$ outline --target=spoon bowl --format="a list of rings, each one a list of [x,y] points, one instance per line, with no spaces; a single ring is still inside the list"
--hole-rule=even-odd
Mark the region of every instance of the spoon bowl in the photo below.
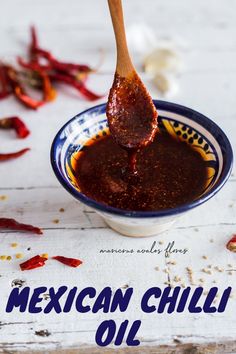
[[[153,140],[157,130],[157,111],[154,105],[151,98],[142,82],[135,71],[125,78],[117,74],[116,73],[113,85],[110,91],[106,113],[107,115],[110,131],[116,142],[124,148],[129,149],[137,150],[149,144]]]
[[[119,145],[127,150],[136,151],[152,142],[157,130],[157,111],[147,90],[136,72],[129,55],[125,32],[122,5],[121,0],[108,0],[109,7],[116,40],[117,54],[117,58],[116,71],[112,87],[110,91],[106,113],[111,134]]]

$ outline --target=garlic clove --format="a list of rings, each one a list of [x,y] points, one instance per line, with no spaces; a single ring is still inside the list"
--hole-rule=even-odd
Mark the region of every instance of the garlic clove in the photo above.
[[[144,71],[149,74],[154,75],[160,72],[164,72],[164,71],[176,73],[180,68],[180,60],[177,54],[174,50],[166,48],[158,48],[160,49],[156,49],[149,54],[144,60],[143,67],[144,67]]]
[[[158,73],[153,77],[152,81],[155,86],[159,92],[161,96],[172,96],[177,93],[178,89],[178,86],[173,76],[162,73]]]

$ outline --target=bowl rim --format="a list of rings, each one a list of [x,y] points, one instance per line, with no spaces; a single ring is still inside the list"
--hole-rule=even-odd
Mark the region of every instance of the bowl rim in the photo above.
[[[208,192],[198,199],[175,208],[156,211],[138,211],[126,210],[113,207],[107,205],[96,201],[80,192],[76,190],[60,172],[56,162],[55,153],[61,134],[68,126],[70,124],[86,113],[90,112],[94,112],[106,106],[106,102],[89,108],[76,115],[64,124],[57,133],[54,138],[51,146],[50,157],[52,168],[58,180],[65,189],[74,197],[85,204],[101,212],[116,215],[122,217],[144,218],[163,217],[173,216],[190,210],[202,204],[214,196],[224,185],[230,176],[233,165],[233,151],[229,139],[220,127],[212,120],[199,112],[185,106],[167,101],[153,99],[153,101],[157,109],[164,110],[182,115],[195,121],[196,117],[214,127],[215,133],[220,134],[225,144],[227,157],[226,162],[218,182]],[[202,124],[198,120],[198,124]],[[213,137],[216,134],[212,133]],[[194,120],[192,117],[196,116]]]

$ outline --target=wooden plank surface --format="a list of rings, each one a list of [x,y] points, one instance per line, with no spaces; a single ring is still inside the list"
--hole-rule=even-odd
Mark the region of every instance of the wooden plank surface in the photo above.
[[[74,91],[63,88],[60,92],[57,101],[44,107],[36,113],[25,109],[11,98],[0,102],[1,116],[20,114],[31,128],[32,135],[24,141],[17,140],[13,134],[0,131],[0,151],[11,151],[29,146],[32,150],[21,159],[0,165],[0,195],[6,196],[7,200],[0,200],[0,215],[39,225],[44,229],[44,235],[39,237],[10,232],[0,232],[0,254],[11,254],[14,260],[0,263],[1,304],[0,309],[0,351],[7,353],[25,351],[78,353],[102,353],[114,351],[94,348],[94,335],[99,324],[104,319],[113,318],[117,321],[141,319],[142,323],[139,333],[142,347],[134,349],[122,348],[116,353],[236,353],[235,342],[235,331],[236,291],[235,287],[236,261],[234,254],[226,251],[224,245],[236,228],[236,174],[235,167],[229,182],[219,194],[207,203],[181,218],[169,232],[155,237],[135,240],[120,236],[108,228],[102,219],[88,208],[83,206],[62,189],[51,171],[49,156],[50,145],[57,130],[69,119],[92,104],[78,97]],[[144,1],[124,0],[127,28],[142,22],[153,29],[160,42],[167,40],[176,47],[182,59],[183,66],[177,78],[179,93],[167,99],[192,107],[213,119],[227,132],[235,151],[236,112],[235,99],[236,64],[236,1],[200,0],[196,2],[192,0],[150,0]],[[111,85],[114,67],[114,40],[105,0],[71,0],[69,4],[63,1],[43,0],[39,2],[9,0],[2,4],[0,15],[0,58],[13,60],[15,55],[25,53],[29,35],[28,30],[30,24],[35,23],[39,28],[42,45],[49,48],[58,56],[65,59],[88,63],[95,66],[99,63],[102,48],[105,53],[104,61],[98,73],[91,76],[88,85],[98,92],[106,93]],[[134,296],[126,314],[80,314],[74,311],[68,314],[31,314],[14,312],[6,315],[5,305],[15,279],[25,280],[24,285],[33,288],[43,285],[57,287],[64,285],[81,289],[87,286],[93,286],[98,290],[110,285],[113,291],[127,285],[134,288]],[[140,309],[140,299],[145,290],[153,286],[164,287],[169,275],[164,272],[169,260],[165,256],[149,253],[154,241],[155,247],[163,249],[173,240],[177,249],[188,248],[186,255],[178,254],[170,258],[176,261],[176,265],[170,266],[170,280],[179,275],[186,286],[190,284],[186,268],[190,266],[197,286],[203,277],[206,291],[216,283],[220,291],[229,285],[233,286],[233,295],[225,312],[221,314],[160,314],[144,314]],[[77,269],[70,269],[48,260],[47,268],[22,273],[19,269],[20,261],[15,259],[16,252],[22,252],[25,259],[39,253],[74,255],[84,260],[84,265]],[[134,254],[100,253],[100,250],[114,250],[134,248]],[[157,93],[148,76],[140,72],[153,97],[157,98]],[[200,270],[208,265],[218,266],[224,270],[205,274]],[[141,70],[142,54],[133,49],[132,53],[137,67]],[[14,241],[20,245],[15,250],[9,246]],[[233,266],[234,271],[230,275],[229,264]],[[48,301],[46,295],[42,302],[43,306]]]

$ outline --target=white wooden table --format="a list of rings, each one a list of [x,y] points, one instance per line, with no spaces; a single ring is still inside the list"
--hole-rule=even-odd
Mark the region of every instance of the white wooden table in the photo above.
[[[234,173],[220,193],[207,203],[183,217],[169,232],[153,238],[137,239],[122,237],[106,227],[101,218],[75,200],[59,185],[50,167],[49,155],[50,145],[55,134],[65,122],[79,112],[92,105],[86,101],[78,98],[74,91],[62,88],[56,101],[43,107],[36,113],[26,109],[10,98],[0,103],[0,116],[20,115],[27,123],[33,134],[24,141],[15,139],[14,133],[0,131],[0,152],[13,151],[29,146],[32,150],[19,160],[0,164],[0,195],[6,195],[8,199],[0,201],[0,216],[13,217],[20,221],[37,225],[44,229],[44,235],[40,237],[11,232],[0,232],[0,254],[12,255],[13,261],[0,261],[0,351],[10,353],[24,350],[45,352],[49,350],[72,352],[88,353],[107,352],[96,347],[94,338],[97,327],[105,319],[114,318],[118,323],[125,319],[142,319],[142,324],[138,336],[141,341],[141,347],[128,349],[124,347],[120,352],[143,353],[201,353],[236,353],[235,335],[236,329],[236,306],[235,271],[230,275],[228,263],[236,270],[236,255],[225,250],[225,243],[236,230],[236,178]],[[127,25],[140,22],[146,23],[153,28],[160,39],[169,38],[178,44],[184,66],[178,77],[180,91],[172,100],[193,108],[215,120],[230,137],[234,150],[236,146],[236,114],[235,93],[236,71],[236,2],[232,0],[179,0],[175,3],[171,0],[126,0],[124,5]],[[19,1],[9,0],[1,3],[0,18],[0,58],[13,59],[16,54],[24,54],[29,38],[28,27],[33,22],[39,29],[42,46],[50,49],[62,59],[88,63],[94,66],[100,61],[99,48],[105,49],[105,60],[98,74],[91,76],[88,86],[102,93],[108,91],[112,81],[115,62],[114,41],[106,1],[80,0],[66,1],[45,0],[37,1],[25,0]],[[204,278],[204,290],[213,286],[215,280],[220,290],[232,285],[234,297],[230,298],[226,311],[221,314],[145,314],[140,310],[139,301],[144,291],[153,286],[165,287],[169,276],[163,271],[168,260],[163,255],[147,254],[99,254],[101,248],[149,249],[155,240],[162,249],[173,239],[177,248],[188,248],[188,254],[172,256],[177,264],[170,266],[170,278],[179,275],[187,287],[189,283],[186,267],[192,267],[197,286]],[[34,314],[20,313],[16,310],[9,314],[5,312],[6,302],[15,279],[24,280],[32,289],[41,285],[57,287],[64,285],[81,288],[92,286],[99,290],[106,286],[111,286],[113,290],[127,285],[134,288],[134,296],[127,312],[110,315],[98,314],[79,314],[75,311],[65,314]],[[14,258],[17,252],[22,252],[25,259],[46,252],[50,255],[61,254],[80,258],[85,262],[79,269],[72,269],[54,261],[48,261],[47,267],[23,273],[19,268],[20,261]],[[208,265],[223,267],[224,271],[220,272],[213,270],[212,275],[202,273],[201,269]],[[142,77],[154,97],[158,96],[146,76],[141,73]],[[140,65],[140,56],[133,54],[136,63]],[[20,245],[15,249],[9,246],[15,241]],[[59,224],[53,223],[54,219],[59,219]],[[63,207],[65,212],[58,212]]]

